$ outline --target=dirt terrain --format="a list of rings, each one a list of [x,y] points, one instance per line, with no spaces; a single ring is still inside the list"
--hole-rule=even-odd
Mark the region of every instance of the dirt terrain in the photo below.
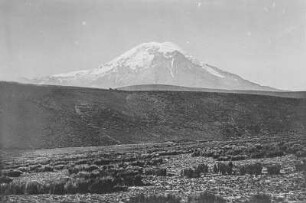
[[[205,202],[195,199],[205,191],[213,194],[216,202],[306,202],[306,182],[305,178],[306,162],[306,141],[305,136],[295,136],[293,137],[256,137],[230,141],[216,141],[170,142],[155,144],[118,145],[110,146],[74,148],[63,148],[39,150],[5,150],[1,151],[3,167],[1,181],[2,202],[14,202],[18,201],[33,202],[159,202],[155,200],[135,200],[142,194],[146,197],[154,197],[158,196],[170,198],[174,202]]]

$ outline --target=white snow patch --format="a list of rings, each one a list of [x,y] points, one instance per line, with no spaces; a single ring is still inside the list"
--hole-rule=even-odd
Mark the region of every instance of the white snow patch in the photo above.
[[[79,71],[75,71],[66,73],[51,75],[54,77],[77,77],[85,74],[88,73],[88,70],[81,70]]]
[[[210,73],[218,77],[223,78],[225,77],[219,73],[219,72],[214,69],[210,67],[206,66],[206,70]]]
[[[173,68],[174,61],[174,57],[173,59],[172,57],[171,66],[169,69],[171,77],[174,78],[174,72],[173,74],[174,66]]]
[[[158,53],[156,52],[163,54],[166,58],[167,56],[169,57],[168,53],[172,53],[175,51],[183,52],[180,47],[170,42],[159,43],[155,42],[151,42],[147,43],[144,43],[137,46],[126,52],[120,56],[107,63],[106,66],[123,66],[130,67],[132,70],[136,70],[138,68],[146,68],[150,67],[150,66],[155,55],[153,54]]]
[[[182,52],[184,52],[180,47],[175,44],[171,42],[166,42],[162,43],[158,43],[157,46],[159,46],[159,52],[161,52],[165,54],[171,52],[177,51]]]
[[[113,69],[115,67],[111,66],[102,66],[99,68],[91,70],[89,74],[93,76],[98,75],[96,76],[100,76]]]

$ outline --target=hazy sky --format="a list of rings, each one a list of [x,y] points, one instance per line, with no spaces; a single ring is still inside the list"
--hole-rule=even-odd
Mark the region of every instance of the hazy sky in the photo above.
[[[78,70],[95,68],[119,55],[140,43],[155,41],[159,42],[170,41],[177,44],[192,55],[209,64],[217,66],[222,69],[239,75],[247,79],[261,84],[283,89],[300,90],[306,90],[306,0],[104,0],[0,0],[0,80],[17,80],[21,77],[34,77]]]

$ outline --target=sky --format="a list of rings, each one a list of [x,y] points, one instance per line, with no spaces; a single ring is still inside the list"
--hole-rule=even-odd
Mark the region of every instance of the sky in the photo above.
[[[206,63],[216,66],[223,70],[237,74],[246,79],[260,84],[286,90],[306,90],[306,0],[300,0],[136,0],[0,0],[0,80],[19,81],[24,77],[29,78],[38,77],[67,72],[71,71],[96,68],[118,56],[137,45],[150,41],[161,42],[169,41],[178,45],[191,55]]]

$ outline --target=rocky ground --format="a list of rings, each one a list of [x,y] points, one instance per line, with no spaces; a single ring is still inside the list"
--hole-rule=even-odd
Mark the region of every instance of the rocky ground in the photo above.
[[[233,165],[233,174],[223,174],[214,172],[213,168],[216,163],[229,163],[229,161],[218,161],[218,158],[204,155],[195,155],[195,150],[202,150],[213,149],[217,146],[224,151],[229,151],[229,145],[246,145],[254,142],[254,140],[244,141],[242,142],[216,142],[171,143],[140,145],[128,145],[108,147],[78,148],[21,152],[19,151],[2,152],[3,162],[3,171],[14,170],[24,171],[17,177],[11,177],[13,183],[20,182],[26,183],[35,180],[39,182],[43,185],[51,181],[74,177],[69,171],[69,167],[76,167],[77,164],[83,164],[83,161],[90,163],[100,157],[109,157],[110,163],[115,168],[123,168],[126,170],[139,167],[145,171],[149,168],[153,168],[166,169],[166,175],[149,175],[144,172],[139,172],[142,178],[143,185],[128,185],[127,190],[102,194],[87,193],[67,194],[23,194],[16,195],[3,192],[2,198],[2,202],[127,202],[130,198],[139,194],[151,195],[154,194],[172,194],[182,198],[182,202],[187,202],[187,197],[205,191],[209,191],[222,197],[229,202],[247,202],[252,195],[259,193],[269,194],[274,202],[306,202],[306,188],[305,171],[297,169],[296,163],[301,163],[305,158],[294,153],[287,152],[281,156],[257,158],[247,158],[243,160],[232,161]],[[208,171],[195,178],[189,178],[181,175],[182,169],[195,167],[200,164],[204,164],[208,166]],[[263,166],[261,174],[257,175],[243,174],[239,173],[241,166],[253,164],[254,163],[259,163]],[[267,167],[272,164],[277,164],[281,166],[280,174],[268,174]],[[161,158],[162,162],[155,165],[150,165],[149,161],[157,158]],[[49,165],[52,169],[46,171],[45,165]],[[97,170],[102,170],[103,166],[98,166]],[[147,162],[145,165],[139,164],[142,161]],[[38,169],[33,170],[36,163]],[[279,141],[273,141],[273,145]],[[257,145],[262,143],[256,141]],[[297,143],[292,142],[292,146]]]

